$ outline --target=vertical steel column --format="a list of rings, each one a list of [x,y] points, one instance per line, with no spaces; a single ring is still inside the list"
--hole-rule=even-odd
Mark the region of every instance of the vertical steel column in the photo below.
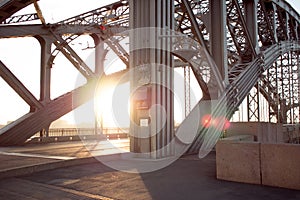
[[[285,123],[283,124],[290,123],[287,113],[288,111],[288,106],[287,106],[289,102],[288,103],[289,97],[289,82],[288,61],[288,57],[289,59],[288,53],[286,53],[280,56],[280,78],[279,82],[280,86],[280,92],[282,100],[280,104],[280,109],[281,119],[280,123]]]
[[[214,23],[211,23],[210,42],[210,46],[211,54],[215,62],[219,69],[221,75],[226,85],[228,84],[228,66],[227,45],[227,41],[226,20],[226,0],[221,0],[217,1],[213,0],[210,0],[210,13],[211,21]]]
[[[36,38],[39,42],[41,46],[41,62],[40,81],[40,100],[41,102],[46,104],[46,103],[50,102],[51,93],[51,74],[52,62],[50,62],[51,56],[51,46],[53,42],[53,39],[49,37],[45,37],[37,36]],[[50,124],[49,124],[40,131],[40,136],[44,136],[48,137],[49,135],[49,130]]]
[[[259,101],[260,103],[259,94],[259,81],[254,88],[250,91],[247,97],[247,116],[248,122],[253,121],[260,121],[260,108]]]
[[[36,37],[39,42],[41,46],[41,65],[40,84],[40,101],[45,103],[50,101],[50,97],[51,79],[51,73],[52,63],[50,62],[49,61],[51,57],[51,46],[53,41],[52,39],[48,37],[43,37],[39,36],[37,37]]]
[[[184,69],[184,86],[185,102],[185,116],[186,118],[189,114],[191,110],[191,100],[190,95],[191,97],[190,82],[190,66],[186,66],[182,69]]]
[[[295,73],[296,73],[297,80],[298,86],[297,91],[298,95],[297,97],[298,103],[297,101],[298,105],[298,113],[297,111],[298,119],[298,123],[300,123],[300,55],[298,50],[297,52],[295,52],[297,56],[296,69]]]
[[[294,39],[298,41],[300,39],[299,36],[300,36],[298,31],[299,29],[299,25],[297,21],[295,19],[295,36],[296,38]]]
[[[92,34],[91,37],[93,38],[95,47],[95,71],[94,71],[97,77],[99,78],[104,75],[104,65],[105,57],[107,53],[107,50],[104,49],[104,42],[102,42],[101,36],[96,34]],[[101,115],[100,123],[100,127],[98,125],[98,117],[96,112],[95,114],[95,132],[94,130],[95,135],[99,134],[98,128],[100,128],[100,134],[101,133],[103,133],[103,128],[102,117]]]
[[[160,28],[173,29],[174,24],[173,20],[174,16],[174,9],[173,0],[130,0],[130,28],[135,29],[134,34],[130,36],[130,66],[135,69],[132,70],[130,79],[132,99],[130,132],[131,132],[130,148],[132,152],[139,153],[144,153],[145,156],[151,158],[159,158],[169,156],[173,154],[171,145],[169,145],[174,135],[173,96],[172,92],[173,88],[173,80],[172,57],[171,53],[165,50],[171,48],[170,44],[171,38],[159,36],[168,34]],[[156,48],[149,49],[149,45]],[[143,29],[135,30],[138,28],[145,28]]]
[[[291,32],[289,22],[290,18],[288,12],[285,12],[285,19],[286,21],[285,22],[286,26],[285,24],[287,36],[287,40],[290,40],[291,38]]]
[[[104,65],[105,57],[107,53],[107,50],[104,49],[104,42],[102,42],[101,36],[94,34],[90,36],[93,38],[95,46],[95,73],[97,76],[101,75],[99,76],[103,75],[104,71]]]
[[[288,79],[288,83],[287,87],[288,91],[287,90],[288,104],[287,102],[288,110],[288,115],[289,123],[294,123],[293,120],[293,107],[292,109],[293,101],[293,93],[292,89],[293,85],[292,80],[292,73],[291,69],[292,65],[292,51],[288,52],[288,58],[287,70],[288,75],[287,77]],[[288,35],[290,35],[289,32]]]
[[[245,12],[247,28],[248,28],[250,37],[251,37],[251,41],[256,52],[257,54],[259,50],[258,39],[258,32],[257,15],[258,11],[257,10],[258,0],[246,0],[244,4],[245,6]]]
[[[277,44],[278,40],[277,29],[278,29],[277,24],[277,20],[278,16],[277,11],[277,7],[276,5],[272,3],[273,15],[273,22],[272,20],[273,25],[273,29],[275,41]]]
[[[278,61],[276,60],[273,64],[271,68],[268,69],[267,74],[267,82],[271,83],[270,84],[269,89],[271,94],[269,99],[267,99],[269,104],[269,122],[271,122],[278,123],[280,114],[279,111],[280,110],[279,107],[280,98],[278,90],[279,86],[278,88]]]
[[[258,33],[257,16],[258,10],[257,12],[257,7],[258,1],[256,0],[245,0],[244,3],[245,9],[245,13],[247,29],[249,30],[249,35],[253,46],[256,52],[257,54],[259,50],[258,41]],[[256,89],[252,89],[249,94],[247,98],[248,104],[248,121],[255,120],[260,121],[260,112],[259,91],[259,87],[261,86],[257,82]],[[254,117],[255,119],[252,118]]]
[[[292,73],[291,80],[291,89],[292,95],[291,93],[292,99],[292,103],[291,103],[293,114],[293,123],[299,123],[299,92],[298,72],[298,52],[291,52],[291,75]]]

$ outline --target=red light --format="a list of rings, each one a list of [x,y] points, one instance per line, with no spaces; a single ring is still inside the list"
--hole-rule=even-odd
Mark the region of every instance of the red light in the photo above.
[[[203,127],[208,128],[212,126],[217,129],[221,131],[228,129],[230,126],[230,121],[225,117],[221,117],[211,118],[213,117],[209,114],[205,115],[204,115],[201,120],[201,123]]]
[[[226,120],[225,124],[224,125],[224,130],[227,130],[230,126],[230,121]]]
[[[217,117],[215,121],[217,122],[214,124],[215,128],[219,129],[220,130],[225,130],[229,128],[230,127],[230,123],[227,119],[226,117]]]
[[[102,25],[99,26],[99,27],[102,31],[106,30],[106,27]]]
[[[211,123],[212,120],[211,115],[207,114],[209,115],[204,115],[201,120],[201,124],[206,128],[210,127]]]

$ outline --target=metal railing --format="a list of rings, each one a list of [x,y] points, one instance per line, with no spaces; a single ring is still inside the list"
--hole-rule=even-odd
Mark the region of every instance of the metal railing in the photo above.
[[[108,128],[98,129],[95,132],[95,128],[53,128],[49,129],[48,134],[47,132],[41,133],[37,133],[29,139],[28,139],[27,143],[42,143],[63,142],[73,141],[88,140],[112,140],[127,139],[129,136],[129,128],[117,128],[112,127]]]
[[[49,133],[46,135],[49,137],[71,136],[86,135],[91,135],[102,134],[106,135],[113,134],[128,134],[129,132],[129,128],[117,128],[111,127],[113,128],[108,128],[98,129],[96,132],[94,128],[53,128],[49,129]],[[39,133],[38,136],[40,136]]]
[[[96,133],[94,128],[50,128],[49,130],[48,137],[53,137],[68,136],[87,135],[91,135],[102,134],[106,135],[119,134],[125,134],[129,135],[129,127],[123,127],[125,128],[119,127],[108,127],[101,129],[99,128]],[[40,137],[40,133],[38,133],[34,136],[36,136]],[[179,126],[175,126],[174,128],[175,132],[176,130],[178,127]]]

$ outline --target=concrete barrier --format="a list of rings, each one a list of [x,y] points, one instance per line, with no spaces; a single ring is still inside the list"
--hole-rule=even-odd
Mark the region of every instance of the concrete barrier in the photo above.
[[[255,139],[255,136],[253,135],[236,135],[228,137],[222,139],[222,140],[227,141],[227,140],[232,141],[246,141],[250,142],[253,141],[254,143]]]
[[[262,183],[264,185],[281,187],[300,190],[300,145],[290,144],[262,144],[261,149],[261,161]]]
[[[261,142],[264,143],[279,143],[283,142],[283,137],[282,124],[278,124],[265,122],[231,122],[230,126],[226,132],[226,137],[228,137],[238,135],[254,135],[255,137],[255,141]]]
[[[261,184],[260,168],[259,147],[260,144],[256,142],[241,142],[235,141],[225,140],[223,141],[219,141],[216,146],[216,155],[217,177],[219,179],[246,183],[257,184]]]
[[[220,140],[216,146],[217,179],[247,183],[258,184],[300,190],[300,145],[292,144],[273,144],[253,142],[245,142],[225,140]]]

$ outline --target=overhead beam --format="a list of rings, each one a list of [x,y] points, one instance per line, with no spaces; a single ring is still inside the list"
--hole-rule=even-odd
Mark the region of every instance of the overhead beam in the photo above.
[[[4,21],[6,19],[11,16],[18,11],[24,8],[28,5],[32,3],[32,0],[4,0],[0,1],[0,10],[3,11],[0,15],[0,22]]]
[[[7,83],[11,88],[15,90],[15,91],[26,103],[32,107],[37,108],[39,109],[43,107],[43,106],[34,96],[22,83],[5,65],[1,60],[0,62],[0,75]]]
[[[285,10],[285,12],[286,12],[294,18],[299,22],[300,22],[300,14],[288,3],[284,0],[269,0],[267,1],[271,1],[278,6]]]
[[[49,34],[48,30],[43,28],[43,26],[41,25],[8,25],[4,26],[1,26],[0,29],[1,29],[0,34],[0,38],[9,38],[26,37],[31,37],[35,35],[44,35]]]
[[[38,19],[38,15],[35,13],[31,13],[33,14],[29,14],[14,16],[10,17],[3,21],[2,24],[8,24],[19,23],[24,22],[33,21]]]
[[[51,25],[47,27],[46,25],[46,27],[42,25],[7,25],[5,26],[0,26],[1,31],[0,32],[0,38],[7,38],[28,37],[48,35],[51,35],[51,31],[50,33],[49,30],[50,28],[55,30],[55,33],[60,35],[69,34],[76,34],[80,33],[89,34],[96,33],[94,34],[106,35],[101,29],[95,26],[85,25]],[[126,30],[127,29],[123,28],[111,27],[113,28],[109,28],[109,32],[113,34],[121,32]]]

